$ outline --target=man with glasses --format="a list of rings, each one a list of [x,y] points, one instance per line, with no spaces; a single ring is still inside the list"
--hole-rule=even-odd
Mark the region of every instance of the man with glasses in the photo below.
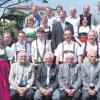
[[[17,60],[17,56],[19,51],[23,50],[24,52],[25,50],[28,56],[29,61],[30,59],[30,50],[31,52],[30,48],[30,44],[27,43],[25,37],[25,33],[22,31],[21,30],[18,34],[18,41],[17,42],[12,44],[11,49],[13,52],[14,58],[14,62],[18,61]]]
[[[81,73],[80,68],[81,70],[80,64],[79,66],[76,62],[75,64],[74,61],[75,55],[72,53],[67,53],[65,56],[65,63],[64,63],[60,65],[59,66],[58,80],[60,88],[60,92],[61,96],[60,100],[81,100],[79,99],[81,94],[81,90],[79,90],[79,88],[81,84]]]

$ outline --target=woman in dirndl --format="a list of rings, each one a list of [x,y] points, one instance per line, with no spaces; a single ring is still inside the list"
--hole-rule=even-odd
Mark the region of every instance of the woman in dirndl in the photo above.
[[[6,48],[3,43],[2,37],[0,37],[0,100],[10,100],[9,91],[9,79],[10,65],[12,61],[13,57],[13,56],[11,52],[10,47],[6,46]]]

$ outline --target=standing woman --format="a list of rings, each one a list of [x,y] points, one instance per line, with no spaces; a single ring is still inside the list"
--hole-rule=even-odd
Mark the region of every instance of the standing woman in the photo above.
[[[3,43],[2,37],[0,37],[0,100],[10,100],[9,95],[9,79],[8,81],[9,77],[10,65],[12,62],[13,57],[11,52],[10,47],[6,46],[6,48]]]
[[[88,36],[88,32],[91,30],[95,30],[95,29],[94,25],[90,25],[89,27],[88,22],[88,18],[85,16],[83,16],[80,22],[79,31],[79,39],[82,43],[87,42]]]
[[[41,18],[41,22],[40,27],[42,27],[44,29],[45,33],[46,39],[51,40],[51,28],[48,23],[48,19],[46,15],[43,15]]]
[[[34,26],[34,18],[32,16],[28,16],[27,19],[27,25],[23,30],[25,33],[26,40],[31,44],[32,41],[36,39],[36,30]]]

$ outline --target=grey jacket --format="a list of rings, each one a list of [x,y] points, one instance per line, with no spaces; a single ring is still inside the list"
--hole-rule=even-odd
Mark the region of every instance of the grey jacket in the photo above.
[[[68,80],[68,68],[69,68],[67,63],[64,63],[59,66],[58,80],[60,88],[60,90],[65,90],[63,89],[67,88]],[[71,82],[72,80],[71,85],[71,86],[77,90],[78,90],[81,84],[81,74],[80,76],[81,72],[80,69],[81,69],[80,65],[76,64],[77,63],[73,63],[71,67],[71,70],[73,71],[71,71],[73,75],[72,74]]]
[[[89,90],[89,86],[91,82],[91,66],[90,62],[86,62],[88,63],[83,63],[81,67],[81,73],[82,81],[83,89],[81,90],[85,90],[88,91]],[[95,87],[95,89],[93,90],[98,91],[100,87],[100,62],[96,61],[93,67],[92,76],[92,82]]]
[[[32,87],[34,83],[34,78],[35,72],[33,66],[29,63],[28,63],[25,65],[20,65],[19,62],[17,62],[11,65],[10,73],[9,77],[10,87],[11,88],[16,90],[19,86],[22,76],[22,74],[23,74],[25,78],[26,86],[28,88]],[[24,68],[24,72],[22,72],[23,70]]]

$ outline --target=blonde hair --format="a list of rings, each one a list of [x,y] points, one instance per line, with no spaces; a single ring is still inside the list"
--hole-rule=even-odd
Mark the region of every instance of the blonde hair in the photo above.
[[[27,17],[27,21],[33,21],[34,23],[34,17],[30,15],[30,16]]]

